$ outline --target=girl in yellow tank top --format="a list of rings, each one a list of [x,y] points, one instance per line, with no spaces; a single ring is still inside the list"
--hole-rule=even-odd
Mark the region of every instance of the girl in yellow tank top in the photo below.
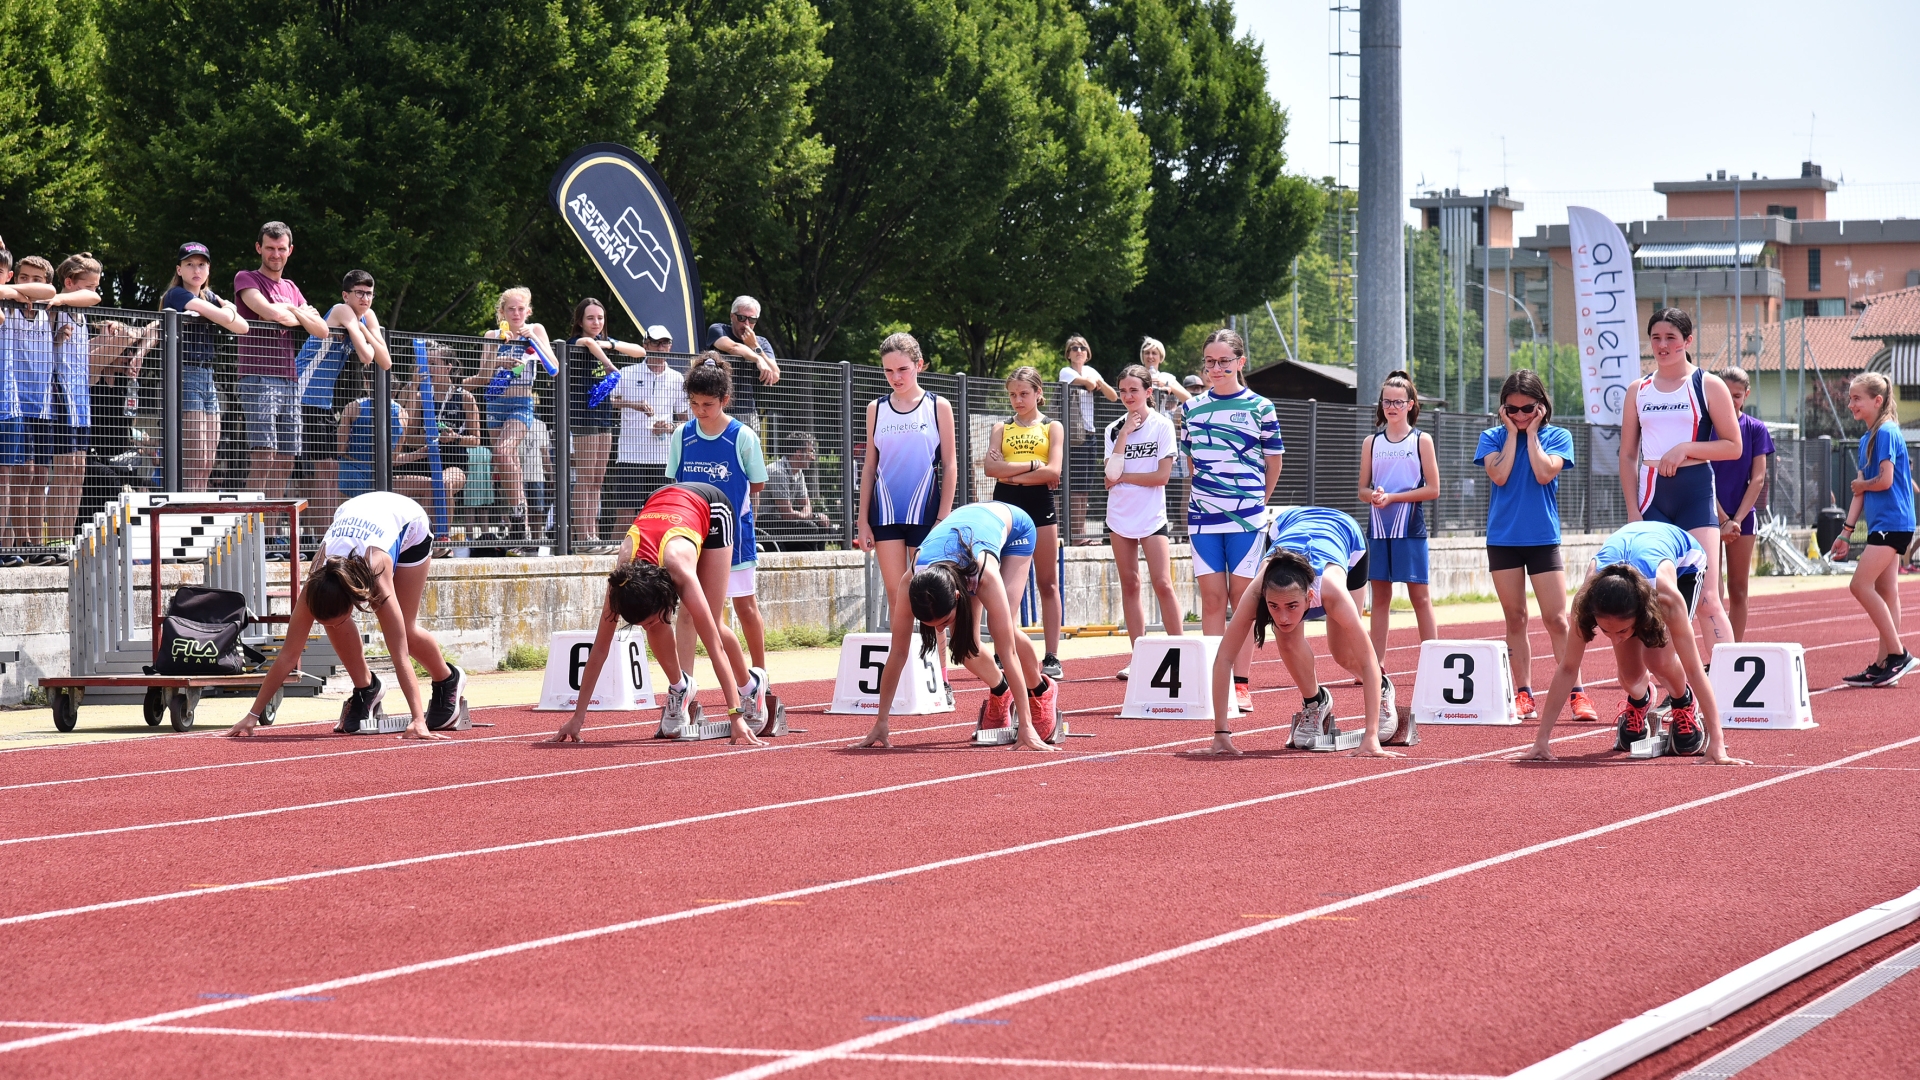
[[[1023,365],[1005,383],[1013,417],[995,425],[987,440],[988,451],[981,467],[987,477],[995,481],[991,499],[1024,509],[1036,525],[1036,550],[1032,564],[1037,588],[1046,645],[1042,671],[1058,671],[1056,655],[1059,640],[1062,610],[1058,581],[1058,522],[1055,489],[1059,483],[1065,455],[1065,430],[1059,421],[1047,418],[1040,410],[1048,387],[1036,369]],[[1018,612],[1026,583],[1009,583],[1010,602]]]
[[[1050,435],[1051,425],[1042,414],[1028,427],[1012,422],[1003,423],[1001,437],[1001,458],[1009,464],[1024,464],[1028,462],[1038,462],[1043,466],[1049,462]]]

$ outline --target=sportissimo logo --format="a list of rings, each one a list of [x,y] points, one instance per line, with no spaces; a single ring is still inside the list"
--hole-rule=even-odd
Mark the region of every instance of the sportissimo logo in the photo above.
[[[1182,706],[1165,707],[1157,706],[1149,706],[1144,709],[1145,712],[1155,715],[1184,715],[1188,710]]]
[[[616,223],[609,223],[586,193],[580,193],[568,202],[568,209],[590,235],[610,265],[621,266],[633,280],[648,280],[661,292],[665,292],[672,267],[672,258],[653,232],[647,229],[635,208],[627,206]],[[643,254],[648,258],[643,262],[637,258]]]

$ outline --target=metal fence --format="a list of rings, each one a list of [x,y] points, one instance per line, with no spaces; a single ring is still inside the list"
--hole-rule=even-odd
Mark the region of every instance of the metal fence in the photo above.
[[[12,372],[22,434],[0,466],[0,561],[60,561],[78,522],[123,491],[253,491],[310,500],[303,524],[319,532],[341,500],[369,489],[398,490],[432,509],[446,551],[474,554],[610,549],[646,495],[665,480],[668,446],[687,409],[681,380],[692,357],[602,343],[612,376],[588,347],[555,341],[559,375],[549,376],[513,345],[476,335],[388,333],[391,372],[365,360],[340,329],[324,340],[268,323],[237,337],[191,314],[98,308],[73,312],[0,304],[0,371]],[[868,404],[890,391],[879,367],[784,360],[777,383],[760,381],[749,363],[736,364],[732,414],[757,432],[772,477],[757,506],[756,534],[763,550],[843,548],[854,530]],[[1285,399],[1276,403],[1288,454],[1273,502],[1330,505],[1361,517],[1357,448],[1373,427],[1370,407]],[[1101,466],[1105,428],[1124,413],[1119,403],[1052,381],[1044,411],[1067,426],[1066,468],[1058,493],[1063,543],[1102,542],[1107,499]],[[1486,525],[1488,480],[1472,458],[1488,415],[1428,411],[1418,422],[1435,440],[1442,485],[1428,512],[1435,533],[1480,534]],[[957,504],[990,498],[994,483],[982,471],[992,427],[1013,415],[1001,380],[926,373],[920,385],[952,402],[956,419]],[[1574,437],[1576,463],[1561,474],[1558,506],[1567,531],[1607,531],[1625,520],[1620,481],[1611,468],[1618,433],[1557,419]],[[1849,448],[1785,437],[1776,442],[1765,505],[1794,525],[1809,525],[1851,474]],[[1179,462],[1167,490],[1171,531],[1184,537],[1187,479]],[[296,371],[291,384],[262,384],[258,373]],[[373,417],[387,414],[387,438],[376,437]]]

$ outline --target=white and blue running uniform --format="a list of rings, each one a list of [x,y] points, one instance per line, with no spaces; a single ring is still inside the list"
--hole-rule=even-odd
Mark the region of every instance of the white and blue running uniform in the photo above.
[[[1242,577],[1253,577],[1261,557],[1258,540],[1266,515],[1265,459],[1285,452],[1277,413],[1270,401],[1244,387],[1232,395],[1202,393],[1188,403],[1181,449],[1191,459],[1194,474],[1188,509],[1188,521],[1196,575],[1223,572]]]
[[[1689,614],[1693,614],[1698,598],[1697,584],[1707,563],[1707,554],[1699,542],[1687,531],[1666,522],[1644,521],[1625,524],[1609,536],[1595,556],[1594,565],[1599,568],[1620,564],[1630,565],[1649,581],[1656,579],[1661,563],[1673,563],[1676,575],[1676,582],[1687,601]]]
[[[1638,478],[1638,505],[1644,520],[1669,523],[1687,529],[1717,527],[1718,518],[1712,465],[1704,461],[1678,468],[1672,477],[1659,475],[1658,463],[1671,448],[1687,442],[1715,440],[1704,387],[1705,372],[1698,368],[1674,391],[1660,391],[1654,386],[1655,374],[1644,377],[1636,388],[1636,405],[1640,431]]]
[[[943,562],[961,563],[969,551],[976,563],[988,554],[1000,559],[1012,557],[1031,557],[1035,552],[1037,532],[1031,518],[1023,509],[1002,503],[988,502],[971,504],[955,509],[931,529],[918,549],[915,561],[916,568]]]
[[[717,435],[707,436],[696,419],[682,424],[669,448],[666,475],[672,482],[709,484],[723,492],[732,506],[737,526],[731,570],[739,571],[757,564],[751,484],[765,484],[768,475],[758,434],[738,420],[729,418],[727,426]]]
[[[1309,596],[1307,618],[1318,618],[1324,614],[1319,579],[1332,568],[1347,570],[1345,586],[1351,591],[1366,581],[1365,567],[1368,545],[1356,520],[1340,510],[1318,506],[1276,507],[1266,533],[1270,550],[1286,550],[1305,556],[1315,574],[1315,581]]]
[[[335,510],[331,523],[320,544],[319,556],[323,558],[363,555],[370,550],[387,551],[396,567],[413,566],[426,561],[431,555],[432,527],[426,511],[414,500],[391,492],[375,491],[346,500]]]
[[[904,413],[894,408],[891,394],[876,399],[872,440],[877,456],[874,485],[868,508],[868,524],[876,528],[876,539],[906,539],[913,548],[916,529],[908,528],[896,536],[889,526],[925,526],[933,523],[940,488],[938,470],[941,447],[936,395],[926,391],[917,405]]]
[[[295,359],[301,406],[335,413],[335,393],[338,381],[348,358],[354,351],[343,330],[341,338],[308,337]]]
[[[1371,508],[1369,526],[1369,578],[1375,581],[1428,583],[1430,575],[1427,525],[1422,503],[1404,502]],[[1425,484],[1420,455],[1422,433],[1416,429],[1398,442],[1391,441],[1383,431],[1369,437],[1366,453],[1370,454],[1372,485],[1392,495],[1418,490]]]

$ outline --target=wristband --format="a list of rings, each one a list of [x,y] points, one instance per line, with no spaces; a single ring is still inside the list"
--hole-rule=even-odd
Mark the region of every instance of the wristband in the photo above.
[[[1215,729],[1213,734],[1220,735],[1225,734],[1229,735],[1232,734],[1231,729]]]

